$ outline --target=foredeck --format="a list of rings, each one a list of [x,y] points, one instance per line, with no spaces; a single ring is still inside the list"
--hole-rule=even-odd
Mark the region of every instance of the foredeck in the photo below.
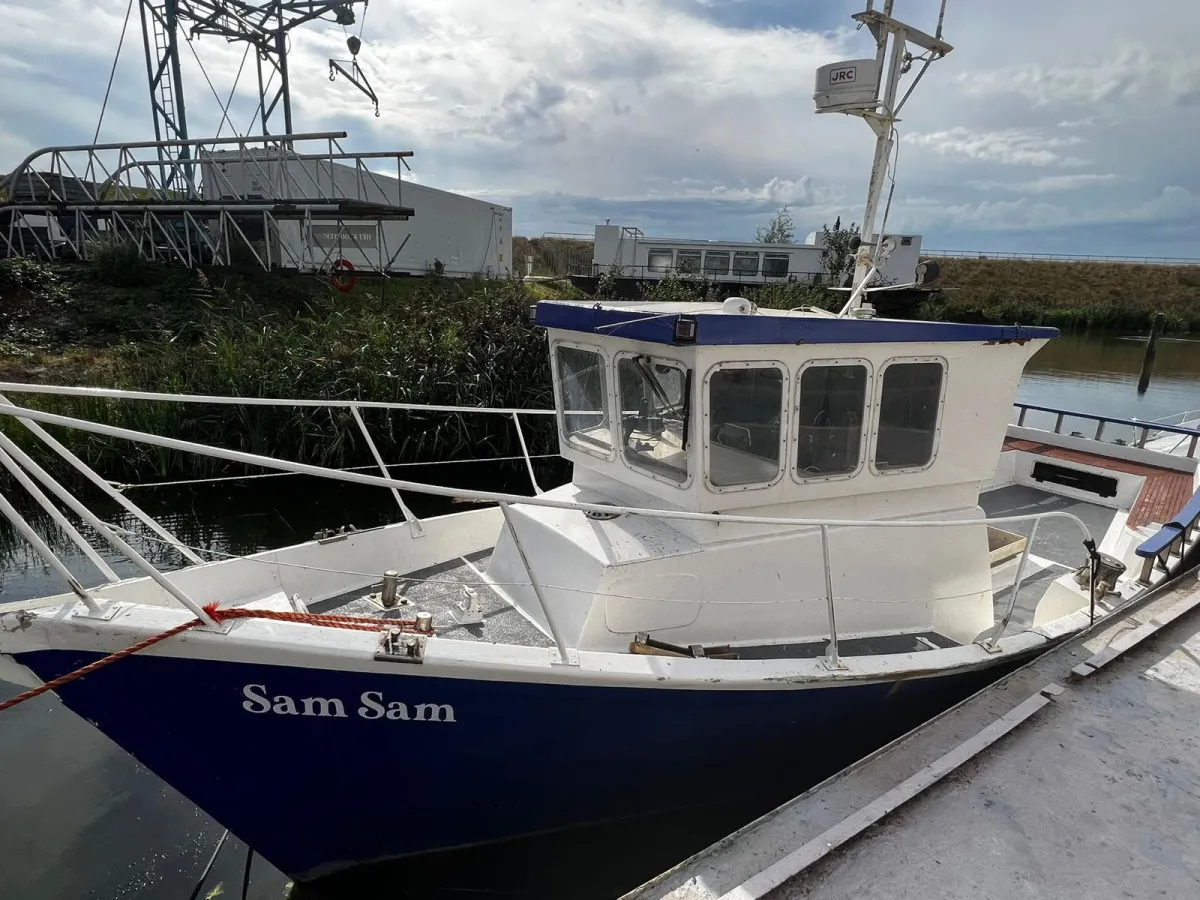
[[[490,586],[479,573],[485,571],[492,551],[486,550],[436,566],[403,574],[399,580],[397,605],[386,610],[379,601],[379,587],[353,591],[310,606],[312,612],[388,618],[410,618],[418,611],[432,612],[436,635],[442,638],[509,644],[536,647],[552,647],[554,642],[500,594],[502,586]],[[482,618],[478,624],[460,624],[457,618],[471,602],[471,592],[475,593]]]
[[[1002,446],[1004,450],[1017,450],[1066,462],[1072,462],[1143,477],[1145,481],[1128,517],[1127,523],[1131,529],[1168,521],[1186,504],[1193,492],[1192,477],[1184,472],[1147,465],[1100,454],[1057,447],[1030,440],[1007,438]]]

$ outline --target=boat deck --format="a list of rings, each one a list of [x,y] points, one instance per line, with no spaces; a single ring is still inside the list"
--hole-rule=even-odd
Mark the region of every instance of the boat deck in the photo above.
[[[1091,900],[1098,897],[1200,896],[1200,859],[1194,847],[1200,828],[1200,587],[1193,573],[1087,633],[1071,641],[626,896],[625,900],[785,900],[789,898],[968,897]]]
[[[379,601],[379,585],[350,592],[310,605],[312,612],[390,618],[409,618],[419,611],[432,612],[436,634],[442,638],[538,647],[553,647],[553,640],[510,603],[501,584],[489,583],[485,575],[492,551],[488,550],[400,576],[398,605],[386,610]],[[1078,566],[1084,557],[1079,533],[1066,522],[1046,520],[1039,530],[1030,553],[1012,622],[1015,627],[1027,626],[1049,582]],[[1087,501],[1069,499],[1034,487],[1010,486],[986,492],[979,500],[989,518],[1058,509],[1069,511],[1081,518],[1098,538],[1104,534],[1116,511]],[[956,646],[956,642],[934,631],[862,637],[843,637],[838,648],[844,657],[921,652]],[[827,650],[827,638],[735,647],[736,655],[744,659],[807,659],[823,657]],[[1007,610],[1019,560],[1015,556],[992,568],[993,598],[998,618]],[[475,625],[458,623],[463,607],[471,602],[470,591],[475,592],[483,620]],[[1023,523],[1007,530],[1028,536],[1029,528]]]
[[[445,638],[550,648],[554,642],[519,611],[494,587],[488,585],[478,573],[486,570],[492,551],[486,550],[447,563],[402,575],[398,591],[399,603],[387,610],[378,602],[378,588],[350,592],[309,606],[312,612],[393,618],[409,618],[417,611],[432,612],[436,635]],[[456,615],[470,599],[469,590],[477,594],[483,622],[476,624],[458,624]]]
[[[1168,521],[1190,498],[1193,492],[1192,476],[1183,472],[1133,462],[1099,454],[1056,447],[1030,440],[1006,438],[1003,450],[1017,450],[1067,462],[1073,462],[1144,477],[1145,481],[1129,515],[1128,526],[1135,528]]]

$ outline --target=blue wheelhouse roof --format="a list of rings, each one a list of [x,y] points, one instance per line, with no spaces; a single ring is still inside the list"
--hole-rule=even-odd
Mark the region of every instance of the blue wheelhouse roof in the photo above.
[[[1057,337],[1059,331],[1053,327],[983,325],[887,319],[861,319],[787,313],[775,310],[761,310],[749,316],[723,313],[718,303],[609,303],[564,301],[542,301],[537,304],[534,321],[537,326],[661,344],[693,344],[715,346],[777,344],[968,342],[1020,342]],[[676,341],[676,322],[681,319],[695,319],[695,340]]]

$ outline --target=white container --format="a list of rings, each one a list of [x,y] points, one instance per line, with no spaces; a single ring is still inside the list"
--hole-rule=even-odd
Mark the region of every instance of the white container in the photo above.
[[[874,109],[878,107],[879,67],[875,58],[843,61],[826,65],[817,70],[814,100],[818,112],[844,111]]]

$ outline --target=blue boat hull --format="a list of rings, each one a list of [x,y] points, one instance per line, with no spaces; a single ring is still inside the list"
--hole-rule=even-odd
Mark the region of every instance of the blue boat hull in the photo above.
[[[1010,670],[1023,660],[998,660],[987,668],[887,683],[736,691],[557,685],[412,676],[400,665],[395,675],[135,655],[63,687],[58,695],[70,707],[294,879],[307,879],[358,864],[531,838],[567,829],[719,805],[734,798],[741,809],[765,811]],[[17,658],[45,680],[95,660],[98,655],[59,650],[24,653]]]

